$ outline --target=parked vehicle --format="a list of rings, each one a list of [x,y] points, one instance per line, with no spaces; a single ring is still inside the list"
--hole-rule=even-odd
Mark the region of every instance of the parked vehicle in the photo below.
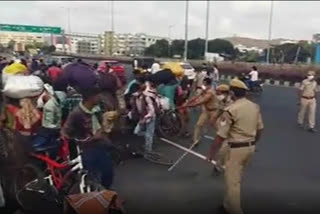
[[[70,59],[74,60],[74,57],[62,56],[51,56],[47,58],[46,56],[44,62],[48,65],[52,64],[53,61],[57,62],[57,63],[62,65],[68,63],[68,62]]]
[[[194,79],[196,74],[195,75],[195,70],[189,63],[185,62],[164,62],[162,63],[161,64],[161,68],[164,69],[170,69],[173,73],[176,76],[180,76],[185,75],[189,78],[187,79]]]
[[[184,76],[185,74],[188,78],[189,79],[194,79],[196,76],[195,70],[190,64],[186,62],[182,62],[181,64],[180,62],[180,66],[183,68],[184,72]]]

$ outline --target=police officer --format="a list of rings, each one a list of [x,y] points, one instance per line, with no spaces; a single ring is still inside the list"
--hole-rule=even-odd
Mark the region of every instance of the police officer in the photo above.
[[[201,94],[200,94],[198,99],[197,99],[193,102],[189,103],[191,102],[185,104],[184,107],[191,107],[202,106],[202,111],[199,117],[194,130],[193,140],[193,144],[197,145],[198,143],[199,145],[201,135],[201,131],[206,122],[209,121],[211,122],[214,115],[216,109],[215,106],[215,95],[214,91],[212,87],[212,80],[209,78],[205,78],[203,81],[202,89]],[[190,100],[194,100],[192,97]]]
[[[229,92],[230,90],[230,89],[229,85],[225,84],[221,84],[217,87],[216,88],[216,98],[215,107],[216,109],[214,117],[212,119],[212,123],[215,127],[216,123],[216,121],[221,114],[223,113],[224,109],[232,103],[232,100]]]
[[[215,102],[216,106],[216,110],[212,119],[212,123],[215,129],[217,128],[217,121],[225,110],[225,108],[232,104],[233,102],[230,95],[230,89],[229,85],[225,84],[220,84],[216,89],[216,94],[217,102]],[[219,175],[223,170],[225,162],[225,157],[227,150],[228,145],[227,142],[224,142],[219,150],[217,154],[217,164],[214,168],[214,174]]]
[[[316,106],[316,99],[315,97],[316,93],[317,83],[315,80],[315,72],[313,71],[309,71],[308,74],[307,79],[303,80],[299,92],[298,91],[300,109],[298,115],[298,125],[303,128],[304,117],[307,110],[309,111],[308,114],[308,120],[309,130],[310,132],[314,132],[316,131],[314,127],[315,127]]]
[[[234,79],[230,83],[230,89],[234,102],[229,106],[225,110],[219,119],[218,122],[216,138],[210,147],[210,151],[208,157],[209,161],[216,159],[216,154],[223,142],[226,141],[228,145],[225,163],[225,168],[224,179],[226,187],[225,190],[225,196],[223,206],[224,210],[231,214],[242,214],[240,195],[240,187],[242,174],[244,169],[255,150],[255,146],[260,137],[263,128],[263,124],[259,106],[245,98],[248,89],[242,81]]]

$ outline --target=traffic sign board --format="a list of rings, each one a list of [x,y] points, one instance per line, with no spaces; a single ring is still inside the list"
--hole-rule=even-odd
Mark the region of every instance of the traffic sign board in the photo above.
[[[54,27],[40,26],[22,25],[1,24],[0,24],[0,31],[7,31],[22,32],[39,33],[57,34],[61,34],[61,28],[59,27]]]

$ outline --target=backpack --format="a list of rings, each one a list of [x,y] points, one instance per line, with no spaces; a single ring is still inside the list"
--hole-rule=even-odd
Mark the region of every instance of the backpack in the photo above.
[[[144,95],[142,96],[144,96],[145,104],[146,106],[147,104],[146,98],[149,97],[151,99],[155,112],[156,115],[159,115],[161,112],[161,108],[160,103],[159,96],[156,96],[156,98],[150,96]]]

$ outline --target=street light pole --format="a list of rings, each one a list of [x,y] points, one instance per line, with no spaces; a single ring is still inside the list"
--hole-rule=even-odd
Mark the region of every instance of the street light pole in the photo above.
[[[206,24],[205,39],[205,43],[204,56],[204,60],[206,55],[206,54],[208,51],[208,42],[209,26],[209,21],[210,5],[210,0],[207,0],[207,5],[206,20]]]
[[[168,57],[170,57],[170,52],[171,38],[171,28],[175,25],[169,25],[168,30]]]
[[[67,13],[67,18],[66,29],[69,34],[71,33],[71,8],[69,7],[65,7],[63,6],[59,8],[64,9],[66,9]]]
[[[67,13],[68,17],[67,15],[68,21],[68,33],[71,33],[71,23],[70,10],[72,9],[68,8],[67,9]]]
[[[270,47],[271,43],[272,27],[273,11],[273,3],[275,2],[271,1],[270,9],[269,22],[269,26],[268,41],[267,57],[266,60],[267,64],[271,63],[270,62]]]
[[[111,31],[114,32],[114,1],[112,0],[111,3]]]
[[[189,11],[189,2],[188,0],[186,1],[185,16],[185,37],[184,52],[184,61],[188,60],[187,59],[188,49],[188,23],[189,13],[188,15]]]

